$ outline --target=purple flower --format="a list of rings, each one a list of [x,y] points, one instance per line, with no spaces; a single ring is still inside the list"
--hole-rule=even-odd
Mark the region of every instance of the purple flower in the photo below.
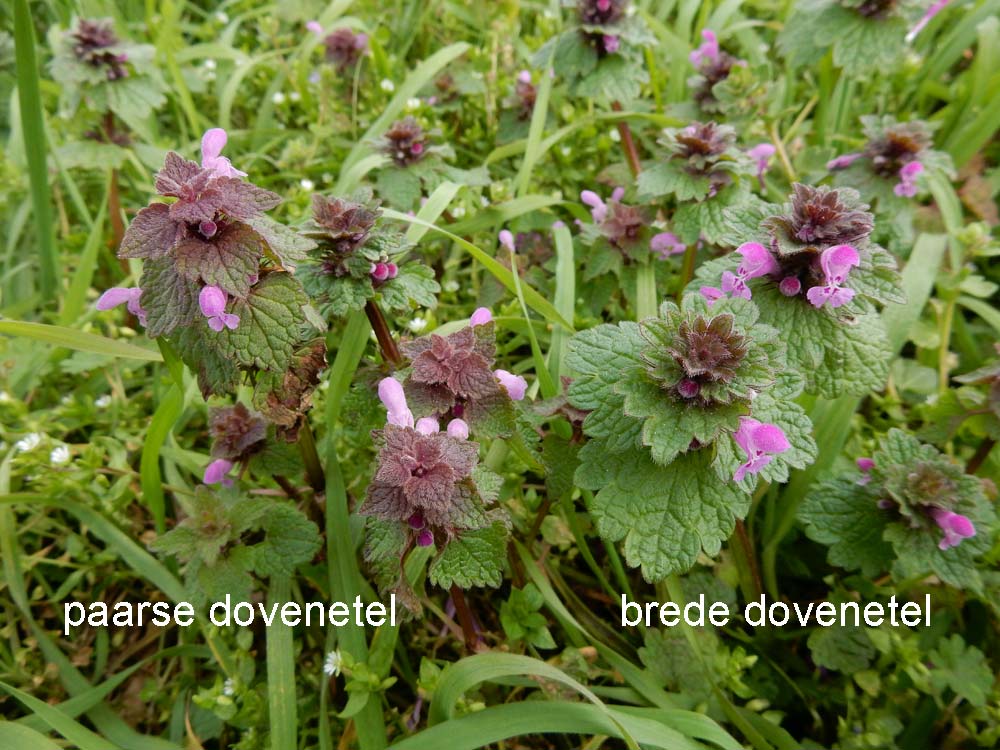
[[[233,330],[238,327],[240,320],[238,315],[225,312],[228,296],[223,290],[215,286],[205,286],[199,294],[199,305],[202,313],[208,320],[209,327],[216,332],[221,332],[224,327]]]
[[[316,20],[311,20],[305,24],[307,30],[313,33],[318,37],[322,38],[324,34],[323,26]]]
[[[508,230],[504,229],[499,232],[498,237],[500,245],[512,253],[516,252],[515,244],[513,234]]]
[[[861,457],[856,460],[856,464],[862,475],[857,484],[863,485],[868,484],[871,480],[871,470],[874,468],[875,464],[874,460],[868,457]]]
[[[848,167],[856,161],[866,155],[862,152],[856,152],[839,156],[827,162],[826,167],[827,171],[832,171],[844,169]]]
[[[661,259],[665,259],[669,256],[685,252],[686,246],[676,235],[670,232],[663,232],[653,236],[650,243],[651,250],[659,255]]]
[[[710,308],[714,302],[726,295],[719,287],[702,286],[699,291],[707,302]]]
[[[228,140],[227,132],[221,128],[212,128],[205,132],[201,141],[202,160],[201,167],[210,171],[216,176],[223,177],[242,177],[248,174],[234,168],[229,159],[220,155]]]
[[[714,61],[718,58],[720,51],[716,35],[714,32],[709,29],[702,30],[703,43],[697,48],[691,52],[689,57],[690,61],[695,67],[699,67],[703,61]]]
[[[526,70],[521,70],[517,77],[518,82],[525,84],[531,84],[531,75],[530,71]]]
[[[381,380],[378,385],[378,396],[387,409],[387,423],[404,427],[414,427],[414,417],[407,405],[406,397],[402,384],[391,376]]]
[[[433,532],[429,529],[423,529],[418,534],[416,542],[417,546],[422,547],[428,547],[432,545],[434,541]]]
[[[609,54],[614,54],[620,49],[620,40],[618,36],[606,34],[602,36],[602,45],[605,52]]]
[[[746,282],[753,278],[775,273],[780,269],[770,252],[762,244],[749,242],[742,244],[735,251],[743,257],[735,274],[727,271],[722,274],[722,291],[747,299],[751,299],[751,292]]]
[[[924,171],[924,167],[922,163],[918,161],[912,161],[905,164],[899,171],[900,182],[894,186],[894,192],[897,196],[904,197],[914,197],[917,191],[916,178]]]
[[[773,456],[788,451],[790,445],[783,431],[775,425],[760,422],[749,417],[740,417],[740,427],[734,434],[734,439],[747,455],[747,461],[741,465],[734,474],[734,480],[738,482],[742,480],[747,473],[756,474],[773,460]]]
[[[939,543],[939,549],[946,550],[959,544],[963,539],[975,536],[976,530],[971,520],[964,515],[936,507],[931,512],[932,518],[945,535]]]
[[[591,208],[591,213],[594,223],[600,223],[605,219],[607,214],[607,206],[597,193],[589,190],[585,190],[580,193],[580,198],[583,203]]]
[[[851,268],[860,265],[860,257],[856,249],[850,245],[836,245],[823,251],[820,257],[820,263],[825,279],[825,285],[811,287],[807,293],[807,298],[815,307],[820,308],[828,302],[830,306],[835,308],[845,304],[851,300],[855,294],[854,290],[842,286]]]
[[[389,277],[389,269],[388,264],[381,262],[372,264],[370,271],[370,274],[374,280],[379,282],[387,280]]]
[[[463,440],[467,440],[469,436],[470,432],[468,424],[462,419],[458,418],[454,418],[448,423],[446,431],[452,437]]]
[[[484,325],[492,321],[492,313],[487,307],[481,307],[476,309],[470,318],[470,326]]]
[[[938,0],[932,3],[922,17],[906,35],[906,42],[911,42],[926,26],[937,14],[947,6],[949,0]]]
[[[770,158],[775,154],[776,150],[775,146],[767,142],[756,145],[747,151],[747,155],[751,158],[756,160],[757,164],[757,173],[758,179],[762,179],[764,173],[766,172]]]
[[[234,465],[231,461],[224,459],[217,459],[208,464],[204,472],[203,481],[206,484],[221,484],[226,487],[232,486],[233,480],[226,476],[232,469]]]
[[[425,417],[416,421],[415,428],[417,431],[424,435],[429,435],[437,433],[440,431],[440,426],[438,420],[432,417]]]
[[[800,280],[795,276],[786,276],[779,284],[779,290],[784,296],[791,297],[797,296],[801,291],[802,285]]]
[[[527,383],[525,379],[519,375],[515,375],[505,370],[497,369],[493,374],[505,389],[512,400],[517,401],[523,400],[527,387]]]
[[[105,291],[97,301],[95,306],[97,310],[108,310],[125,303],[128,311],[136,317],[141,325],[147,326],[146,312],[141,306],[140,301],[142,293],[142,289],[138,287],[129,288],[115,287]]]

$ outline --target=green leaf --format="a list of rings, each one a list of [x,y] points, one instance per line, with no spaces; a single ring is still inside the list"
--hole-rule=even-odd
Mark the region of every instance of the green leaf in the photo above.
[[[198,313],[197,302],[199,291],[198,284],[179,273],[169,258],[144,261],[140,285],[143,290],[140,300],[141,305],[147,313],[146,334],[151,338],[167,335],[176,329],[190,326]]]
[[[702,201],[708,194],[711,184],[708,178],[702,175],[690,174],[679,166],[680,162],[672,161],[658,162],[641,172],[638,178],[638,187],[640,194],[656,197],[671,195],[679,202],[692,201]]]
[[[257,275],[263,250],[259,235],[246,225],[235,223],[222,229],[210,243],[193,237],[182,240],[173,250],[172,257],[176,271],[194,283],[200,279],[204,284],[219,287],[228,294],[238,297],[246,297],[251,287],[250,279]]]
[[[255,571],[261,576],[292,576],[297,566],[310,561],[319,549],[321,541],[317,527],[300,511],[290,504],[277,502],[272,502],[259,526],[266,534],[266,540],[253,546]]]
[[[673,573],[687,571],[702,551],[712,557],[720,551],[722,542],[732,534],[736,519],[745,517],[750,505],[750,498],[735,483],[721,481],[711,466],[711,451],[704,449],[683,454],[668,466],[658,466],[650,462],[644,453],[634,449],[623,453],[612,453],[604,449],[603,441],[592,440],[580,451],[581,465],[576,474],[577,486],[597,491],[590,509],[602,537],[610,541],[624,540],[625,557],[630,566],[640,567],[647,581],[658,581]]]
[[[162,361],[162,357],[158,351],[147,349],[124,342],[66,327],[30,322],[0,320],[0,334],[28,338],[75,350],[109,356],[157,362]]]
[[[818,666],[842,672],[846,675],[853,674],[867,668],[877,652],[867,634],[867,629],[863,627],[832,625],[834,626],[816,628],[810,634],[807,641],[813,660]]]
[[[248,367],[257,367],[279,371],[287,369],[292,357],[304,319],[303,307],[310,301],[298,281],[288,273],[268,273],[254,286],[246,299],[237,300],[232,307],[232,312],[241,318],[238,327],[234,330],[226,329],[219,334],[224,349],[242,365]]]
[[[1,681],[0,689],[6,692],[21,703],[35,714],[39,716],[53,729],[81,750],[116,750],[115,746],[72,719],[64,715],[56,708]]]
[[[498,521],[485,528],[462,532],[448,543],[440,556],[433,561],[428,571],[430,582],[448,590],[453,584],[465,589],[475,587],[498,587],[502,581],[502,571],[506,556],[506,543],[510,532],[503,523]]]
[[[388,309],[396,311],[409,311],[415,306],[430,308],[436,307],[440,287],[431,268],[421,263],[409,262],[401,266],[396,277],[384,283],[379,289],[382,301]]]
[[[967,645],[960,635],[954,633],[947,639],[943,640],[928,656],[932,665],[931,682],[939,691],[948,688],[974,706],[981,707],[987,704],[995,678],[984,653],[974,646]]]

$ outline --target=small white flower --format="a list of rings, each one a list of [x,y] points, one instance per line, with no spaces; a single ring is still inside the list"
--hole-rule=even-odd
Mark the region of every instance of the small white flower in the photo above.
[[[422,103],[420,99],[416,97],[412,97],[406,101],[406,109],[409,111],[417,110],[421,107]]]
[[[229,17],[224,11],[220,11],[215,14],[216,20],[221,24],[227,24],[229,21]]]
[[[272,100],[275,105],[279,105],[285,102],[286,98],[285,94],[281,91],[277,91],[272,95]]]
[[[222,694],[229,697],[233,696],[235,693],[235,687],[234,682],[232,678],[227,678],[224,683],[222,690]]]
[[[106,408],[110,405],[112,400],[110,395],[106,394],[99,397],[95,400],[94,405],[98,408],[102,409]]]
[[[610,139],[615,142],[620,142],[621,138],[620,134],[616,128],[613,128],[609,133]]]
[[[457,292],[460,288],[460,284],[454,280],[450,280],[445,282],[443,286],[444,291],[451,293]]]
[[[389,79],[383,79],[380,83],[380,87],[383,91],[388,92],[392,92],[395,90],[395,86],[393,82]]]
[[[71,458],[68,446],[64,445],[58,445],[50,451],[50,461],[53,466],[63,465],[69,463]]]
[[[207,70],[215,70],[217,66],[216,60],[210,58],[206,58],[203,63],[203,67]]]
[[[324,673],[331,677],[340,675],[342,660],[338,650],[335,650],[328,653],[325,660],[323,668]]]
[[[300,182],[300,186],[304,191],[309,192],[313,190],[315,186],[312,180],[307,178],[303,178]]]
[[[564,157],[568,157],[570,156],[572,152],[572,148],[569,146],[562,146],[560,150],[561,150],[561,152]]]
[[[42,435],[38,433],[30,433],[23,438],[15,443],[15,452],[28,452],[33,450],[41,444],[42,439]]]
[[[464,206],[458,205],[453,208],[452,213],[453,218],[461,218],[465,216],[466,210]]]
[[[333,177],[331,173],[327,172],[325,172],[321,177],[324,183],[330,183],[333,181]]]
[[[301,94],[297,91],[292,91],[289,95],[289,99],[293,102],[298,102],[301,98]]]
[[[10,394],[5,390],[0,392],[0,403],[6,403],[12,401]]]
[[[425,328],[427,324],[427,320],[421,317],[417,316],[412,319],[408,324],[408,328],[412,331],[416,333],[421,331]]]

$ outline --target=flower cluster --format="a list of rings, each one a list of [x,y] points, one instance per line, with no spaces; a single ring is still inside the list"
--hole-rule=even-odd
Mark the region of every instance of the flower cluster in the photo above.
[[[79,19],[74,29],[70,32],[73,52],[79,61],[94,68],[102,69],[108,81],[112,81],[127,77],[129,73],[125,65],[128,58],[127,54],[118,50],[120,42],[114,30],[112,19],[99,19],[95,20]]]
[[[716,112],[719,108],[719,103],[713,91],[715,85],[727,79],[734,66],[745,66],[747,63],[720,49],[716,35],[711,29],[704,29],[702,33],[703,43],[690,53],[690,62],[697,69],[697,74],[687,81],[694,99],[703,112]]]
[[[588,41],[600,55],[613,54],[619,51],[620,39],[612,27],[620,23],[625,16],[629,0],[578,0],[578,14],[583,33]]]
[[[368,35],[363,33],[355,33],[350,29],[345,27],[336,29],[323,38],[326,60],[335,65],[340,74],[353,69],[365,54],[368,47]]]
[[[203,480],[206,484],[221,484],[231,487],[232,481],[227,476],[236,464],[241,464],[245,467],[250,458],[264,448],[268,430],[267,422],[262,415],[249,409],[240,402],[233,406],[216,408],[211,411],[209,421],[209,431],[213,438],[211,453],[213,460],[205,469]]]
[[[407,167],[423,159],[426,155],[428,145],[428,136],[413,116],[408,116],[403,119],[393,123],[383,136],[380,146],[382,151],[391,158],[397,167]]]
[[[513,99],[508,103],[515,108],[517,119],[522,122],[527,122],[531,118],[534,108],[537,96],[537,89],[533,83],[530,71],[526,70],[521,70],[518,75],[515,86]]]
[[[581,201],[590,208],[592,217],[596,231],[615,249],[627,255],[633,254],[639,249],[645,249],[650,219],[647,208],[629,205],[622,202],[625,192],[624,188],[618,187],[613,190],[610,198],[606,203],[595,191],[587,190],[581,192]]]
[[[488,309],[481,308],[473,314],[469,325],[447,336],[433,334],[401,343],[400,350],[411,362],[405,382],[406,394],[420,415],[438,420],[459,418],[466,421],[473,430],[500,420],[502,431],[509,432],[513,418],[510,404],[524,398],[527,385],[522,377],[493,367],[496,349],[494,324]]]

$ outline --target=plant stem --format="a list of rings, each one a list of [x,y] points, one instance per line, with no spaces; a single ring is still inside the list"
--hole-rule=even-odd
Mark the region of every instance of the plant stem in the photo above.
[[[976,473],[997,443],[993,438],[986,438],[980,444],[975,452],[966,465],[965,472],[971,475]]]
[[[392,335],[387,322],[381,310],[375,301],[370,299],[366,303],[365,312],[377,339],[384,360],[390,364],[395,370],[403,365],[403,357]]]
[[[322,464],[318,455],[314,436],[308,420],[304,420],[299,432],[299,444],[309,483],[317,495],[325,493],[326,487],[326,479]]]
[[[453,584],[450,591],[458,619],[463,631],[466,649],[471,652],[475,652],[477,646],[480,641],[480,637],[476,631],[475,623],[462,589],[457,584]]]
[[[677,293],[678,302],[682,297],[686,287],[693,277],[697,248],[697,242],[687,245],[684,254],[681,272],[681,283]]]
[[[736,560],[740,576],[740,585],[746,602],[758,600],[763,592],[763,585],[752,543],[743,520],[737,519],[734,535],[730,540],[731,549]]]
[[[639,155],[629,125],[626,121],[622,120],[617,123],[617,127],[628,164],[633,176],[637,177],[641,170]],[[616,101],[611,104],[613,112],[622,112],[622,107],[620,103]]]
[[[122,219],[118,171],[112,168],[108,200],[108,212],[112,233],[112,249],[117,250],[121,243],[124,233],[124,225]],[[105,114],[104,121],[105,136],[109,143],[114,143],[114,136],[116,132],[114,114],[110,111]],[[127,271],[127,262],[122,259],[123,268]]]

